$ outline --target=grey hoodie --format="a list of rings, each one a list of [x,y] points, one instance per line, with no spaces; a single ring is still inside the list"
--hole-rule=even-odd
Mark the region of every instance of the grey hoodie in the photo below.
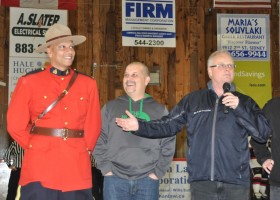
[[[128,132],[124,132],[121,128],[116,125],[115,120],[116,117],[126,118],[125,110],[128,110],[137,117],[147,121],[160,118],[168,113],[167,109],[162,105],[155,101],[151,96],[147,95],[144,99],[134,102],[127,94],[109,102],[102,107],[102,128],[100,136],[94,150],[94,157],[97,163],[97,167],[101,170],[103,175],[111,171],[118,177],[130,180],[140,179],[141,178],[146,177],[151,173],[155,173],[159,179],[163,177],[169,167],[174,155],[175,149],[175,136],[173,137],[161,139],[148,139],[136,136]]]

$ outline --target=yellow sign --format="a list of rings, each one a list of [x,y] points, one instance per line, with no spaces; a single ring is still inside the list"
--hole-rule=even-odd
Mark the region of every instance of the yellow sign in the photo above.
[[[253,98],[258,104],[261,108],[262,108],[267,101],[272,98],[271,74],[270,67],[270,62],[268,61],[236,61],[235,77],[234,82],[238,91]]]

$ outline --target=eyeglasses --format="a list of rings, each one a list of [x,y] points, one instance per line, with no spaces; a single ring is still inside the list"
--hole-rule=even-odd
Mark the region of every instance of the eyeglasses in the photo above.
[[[215,64],[217,65],[208,66],[211,67],[216,67],[220,69],[225,69],[226,67],[230,69],[232,69],[236,68],[236,65],[234,64]]]

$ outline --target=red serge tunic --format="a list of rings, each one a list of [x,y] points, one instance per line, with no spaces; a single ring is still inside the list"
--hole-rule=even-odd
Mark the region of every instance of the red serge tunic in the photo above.
[[[59,94],[66,88],[74,72],[70,69],[70,74],[66,76],[58,76],[50,72],[50,65],[43,71],[25,76],[20,78],[14,92],[8,109],[7,120],[7,127],[10,134],[25,150],[20,180],[19,184],[23,186],[31,182],[39,181],[44,187],[64,191],[68,191],[92,188],[91,164],[88,150],[92,151],[100,134],[101,124],[101,118],[98,91],[96,81],[85,75],[79,74],[75,82],[70,89],[68,94],[51,110],[41,119],[37,121],[36,126],[40,127],[78,129],[84,130],[84,138],[68,138],[66,141],[59,137],[47,136],[29,133],[30,121],[34,121],[42,111],[58,98]]]

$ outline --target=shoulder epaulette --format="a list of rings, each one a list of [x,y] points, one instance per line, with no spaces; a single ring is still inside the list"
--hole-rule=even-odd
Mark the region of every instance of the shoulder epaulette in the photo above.
[[[24,76],[26,76],[40,72],[44,71],[46,69],[44,68],[37,68],[25,74]]]
[[[81,72],[76,69],[73,70],[79,74],[90,77],[91,79],[92,77],[83,72]]]

